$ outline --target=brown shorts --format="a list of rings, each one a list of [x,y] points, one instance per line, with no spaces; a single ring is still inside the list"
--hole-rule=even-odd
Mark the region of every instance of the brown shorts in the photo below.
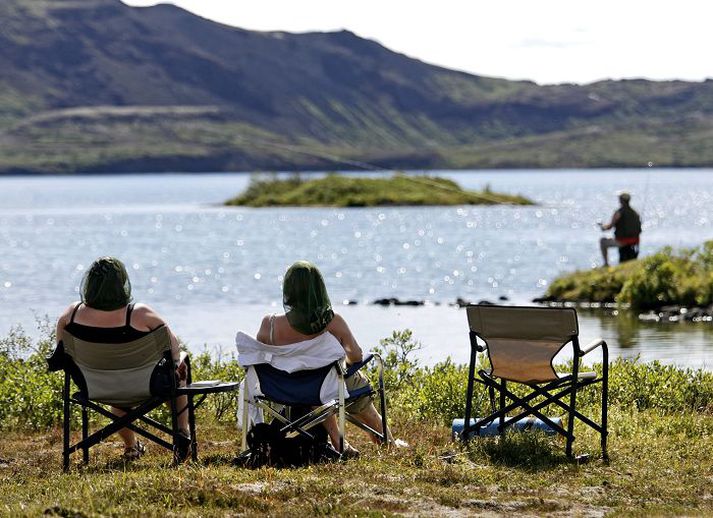
[[[345,380],[346,387],[348,392],[354,391],[370,385],[368,380],[361,371],[357,371]],[[371,402],[373,398],[373,394],[366,394],[353,402],[347,406],[346,411],[350,414],[358,414],[365,410]]]

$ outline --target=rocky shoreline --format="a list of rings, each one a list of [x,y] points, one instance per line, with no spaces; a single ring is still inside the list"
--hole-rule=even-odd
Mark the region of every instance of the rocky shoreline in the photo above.
[[[386,307],[391,306],[423,306],[428,304],[436,306],[447,305],[453,307],[465,307],[471,305],[493,305],[497,303],[485,299],[475,302],[459,297],[455,301],[444,303],[436,301],[429,301],[421,299],[407,299],[403,300],[393,297],[388,298],[382,298],[376,299],[369,303],[371,305],[377,305]],[[498,298],[498,303],[507,302],[509,298],[503,295]],[[356,305],[358,301],[350,300],[345,302],[348,305]]]
[[[707,306],[694,306],[668,305],[655,309],[638,313],[638,320],[646,322],[660,322],[667,323],[690,322],[713,322],[713,305]],[[612,316],[616,316],[622,310],[627,311],[631,310],[628,304],[620,304],[613,302],[576,302],[557,300],[550,297],[540,297],[535,299],[531,302],[551,307],[571,307],[595,310],[604,310],[609,312]]]
[[[691,307],[677,305],[668,305],[657,309],[638,313],[638,320],[646,322],[661,322],[666,323],[689,322],[713,322],[713,305],[702,307],[695,306]],[[375,299],[367,304],[386,307],[395,306],[403,306],[418,307],[428,305],[439,306],[444,305],[462,308],[471,305],[489,305],[500,304],[509,302],[509,297],[502,295],[495,302],[485,299],[473,301],[459,297],[454,301],[448,302],[429,301],[421,299],[401,299],[393,297]],[[620,311],[630,311],[629,305],[612,302],[591,302],[585,301],[577,302],[557,300],[550,297],[539,297],[532,300],[533,304],[549,307],[571,307],[589,310],[601,310],[612,316],[617,316]],[[344,302],[345,305],[358,305],[357,300],[349,300]]]

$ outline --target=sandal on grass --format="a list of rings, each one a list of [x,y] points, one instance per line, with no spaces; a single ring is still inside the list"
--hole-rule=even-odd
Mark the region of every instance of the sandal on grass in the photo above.
[[[345,446],[343,451],[341,454],[341,458],[344,460],[355,459],[359,458],[360,454],[359,450],[356,449],[350,445],[346,445],[348,446]]]
[[[133,446],[126,447],[124,451],[123,456],[124,460],[128,461],[132,461],[137,459],[144,455],[146,451],[146,446],[141,442],[137,440]]]
[[[174,451],[174,458],[177,463],[181,463],[187,460],[192,452],[191,449],[192,441],[190,435],[187,431],[181,430],[177,433],[177,438]]]

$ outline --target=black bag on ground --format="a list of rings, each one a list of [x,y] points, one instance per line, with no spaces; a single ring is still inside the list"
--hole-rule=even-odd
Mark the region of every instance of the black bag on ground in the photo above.
[[[329,444],[327,432],[321,424],[313,427],[308,431],[314,438],[309,438],[301,434],[288,438],[285,433],[280,431],[282,425],[277,419],[269,424],[261,423],[252,427],[247,435],[247,440],[249,451],[240,457],[240,463],[245,466],[255,468],[266,465],[278,467],[297,467],[340,459],[340,454]],[[311,411],[308,407],[302,408],[292,407],[292,418],[298,417]]]

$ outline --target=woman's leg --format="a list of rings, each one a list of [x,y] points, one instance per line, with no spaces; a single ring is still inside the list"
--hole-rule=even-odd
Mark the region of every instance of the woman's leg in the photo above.
[[[360,412],[352,414],[352,417],[380,433],[383,433],[382,421],[382,417],[371,402]],[[368,434],[373,443],[378,443],[381,441],[374,435],[370,433]],[[387,438],[389,443],[394,442],[390,430],[387,429]]]
[[[189,422],[188,409],[187,411],[188,400],[187,396],[183,395],[175,399],[177,411],[179,412],[178,419],[178,424],[179,430],[189,436]],[[165,403],[170,407],[170,402]]]
[[[132,447],[136,445],[136,436],[133,431],[127,428],[122,428],[117,432],[123,441],[126,449]],[[122,417],[127,413],[125,411],[115,407],[111,407],[111,411],[115,416]]]
[[[339,449],[339,428],[336,416],[331,414],[323,423],[323,425],[327,431],[330,441],[333,447],[338,451]],[[348,442],[344,436],[344,451],[351,450],[356,451]]]

